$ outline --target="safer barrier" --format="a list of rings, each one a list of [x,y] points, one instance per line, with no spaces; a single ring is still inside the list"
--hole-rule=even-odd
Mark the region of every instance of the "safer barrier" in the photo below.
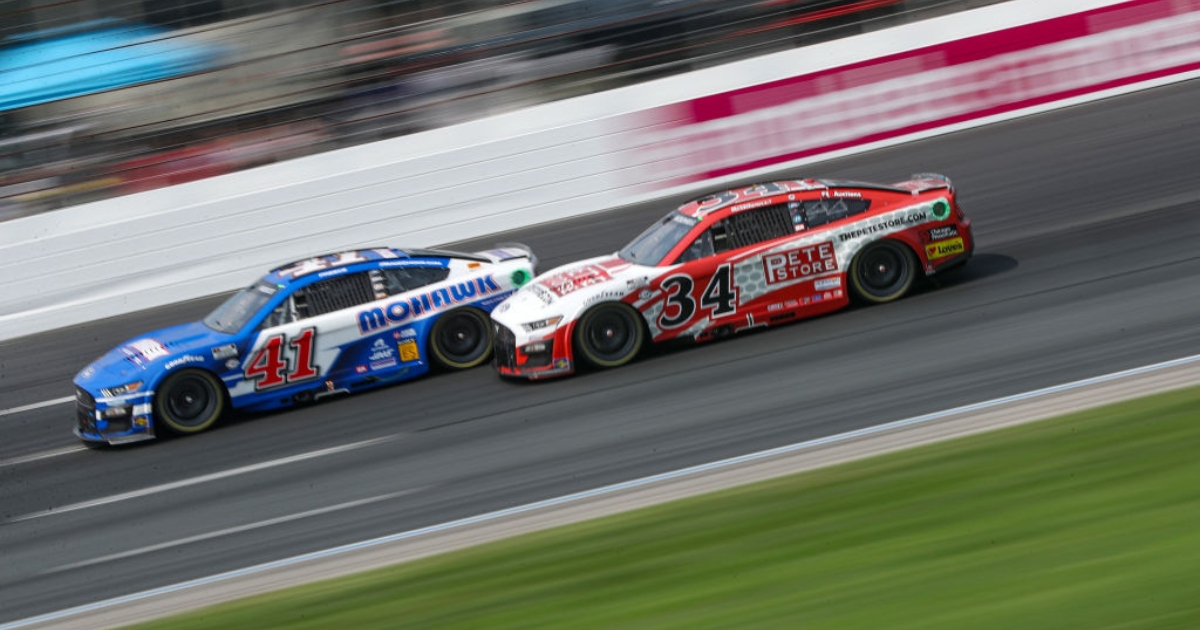
[[[237,288],[270,267],[315,253],[374,244],[426,246],[598,211],[667,194],[710,186],[756,173],[1187,78],[1200,72],[1200,0],[1016,0],[980,9],[437,130],[8,222],[0,225],[0,340]]]

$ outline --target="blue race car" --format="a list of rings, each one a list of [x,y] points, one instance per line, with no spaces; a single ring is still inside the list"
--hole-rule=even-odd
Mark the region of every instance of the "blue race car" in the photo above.
[[[465,369],[485,363],[492,351],[490,311],[535,274],[536,257],[523,245],[498,245],[497,249],[471,254],[434,250],[375,248],[319,256],[282,266],[234,295],[199,322],[159,330],[120,345],[86,367],[75,378],[77,408],[75,434],[88,445],[117,444],[152,439],[161,431],[178,434],[196,433],[211,427],[229,406],[248,411],[268,410],[414,378],[429,371],[432,363],[448,369]]]

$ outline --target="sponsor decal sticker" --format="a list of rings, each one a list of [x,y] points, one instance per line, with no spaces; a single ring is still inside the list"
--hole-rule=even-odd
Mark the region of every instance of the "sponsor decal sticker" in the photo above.
[[[428,260],[419,260],[402,259],[398,260],[386,260],[379,263],[380,269],[393,268],[413,267],[424,268],[437,268],[439,269],[448,267],[447,263],[443,262]]]
[[[368,359],[370,368],[376,370],[397,366],[396,354],[390,345],[382,339],[377,339],[371,347]]]
[[[231,343],[224,345],[213,347],[211,351],[214,360],[217,360],[234,357],[238,357],[238,350],[236,344]]]
[[[749,202],[732,206],[730,211],[734,213],[742,211],[771,205],[771,201],[769,198],[760,200]]]
[[[140,365],[144,362],[150,362],[162,357],[168,356],[169,353],[163,344],[153,339],[141,339],[131,343],[121,349],[124,354],[134,362]]]
[[[281,268],[278,272],[280,276],[296,278],[312,273],[357,263],[368,262],[366,258],[358,251],[351,251],[317,258],[313,258],[295,262],[287,267]],[[379,256],[385,258],[396,258],[395,253],[385,249],[372,250]]]
[[[814,281],[814,290],[819,291],[824,291],[840,287],[842,286],[842,281],[840,277],[834,277],[830,278],[824,278]]]
[[[393,301],[385,306],[371,308],[357,313],[357,319],[360,333],[364,335],[389,325],[402,323],[409,319],[441,308],[468,301],[490,294],[502,292],[501,286],[490,276],[462,282]]]
[[[405,362],[418,361],[420,356],[417,344],[415,340],[408,340],[400,343],[398,347],[401,361]]]
[[[896,218],[888,219],[876,224],[865,225],[859,228],[841,233],[839,236],[840,241],[845,242],[863,236],[869,235],[873,233],[898,229],[925,222],[929,216],[926,212],[917,212]]]
[[[348,269],[343,267],[327,271],[324,271],[317,274],[317,278],[326,278],[335,276],[339,275],[343,275],[348,273]]]
[[[534,295],[545,304],[548,305],[552,303],[554,298],[553,294],[540,284],[538,282],[527,286],[524,288]]]
[[[614,290],[604,291],[591,296],[584,301],[583,308],[585,308],[601,301],[615,301],[620,300],[628,294],[624,291]]]
[[[952,226],[937,227],[926,231],[926,237],[928,241],[938,241],[960,236],[956,226],[950,225]]]
[[[181,365],[192,363],[202,363],[205,359],[202,357],[194,355],[186,355],[172,360],[165,364],[165,369],[169,370]]]
[[[768,285],[779,283],[838,270],[838,266],[833,243],[828,241],[816,244],[801,246],[780,252],[765,254],[762,259]]]
[[[516,287],[520,287],[527,283],[531,278],[530,274],[525,269],[520,269],[513,271],[510,277],[512,284]]]
[[[584,288],[610,280],[611,276],[608,271],[597,265],[591,264],[561,272],[539,281],[539,284],[547,288],[556,295],[561,297]]]
[[[937,242],[926,245],[926,250],[927,258],[934,260],[959,254],[965,252],[965,247],[961,237],[957,237],[952,239]]]

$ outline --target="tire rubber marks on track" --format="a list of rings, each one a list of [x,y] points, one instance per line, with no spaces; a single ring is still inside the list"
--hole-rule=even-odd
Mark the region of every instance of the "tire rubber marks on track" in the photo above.
[[[5,522],[12,523],[46,517],[158,494],[178,489],[294,463],[363,448],[399,439],[402,435],[398,434],[299,454],[181,480],[141,489],[59,507],[44,511],[13,517]]]

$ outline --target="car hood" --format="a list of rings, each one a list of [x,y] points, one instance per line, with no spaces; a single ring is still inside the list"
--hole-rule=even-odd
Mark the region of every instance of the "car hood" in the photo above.
[[[655,269],[628,262],[615,255],[610,255],[583,260],[549,270],[512,295],[493,312],[493,318],[507,325],[518,324],[558,315],[570,318],[598,300],[620,300],[647,284],[650,277],[657,274]]]
[[[214,331],[199,321],[155,331],[128,341],[104,354],[82,370],[76,378],[76,383],[82,385],[92,384],[98,387],[109,387],[146,378],[174,366],[172,362],[183,359],[187,362],[201,363],[208,360],[211,347],[217,344],[229,342],[233,336]]]

